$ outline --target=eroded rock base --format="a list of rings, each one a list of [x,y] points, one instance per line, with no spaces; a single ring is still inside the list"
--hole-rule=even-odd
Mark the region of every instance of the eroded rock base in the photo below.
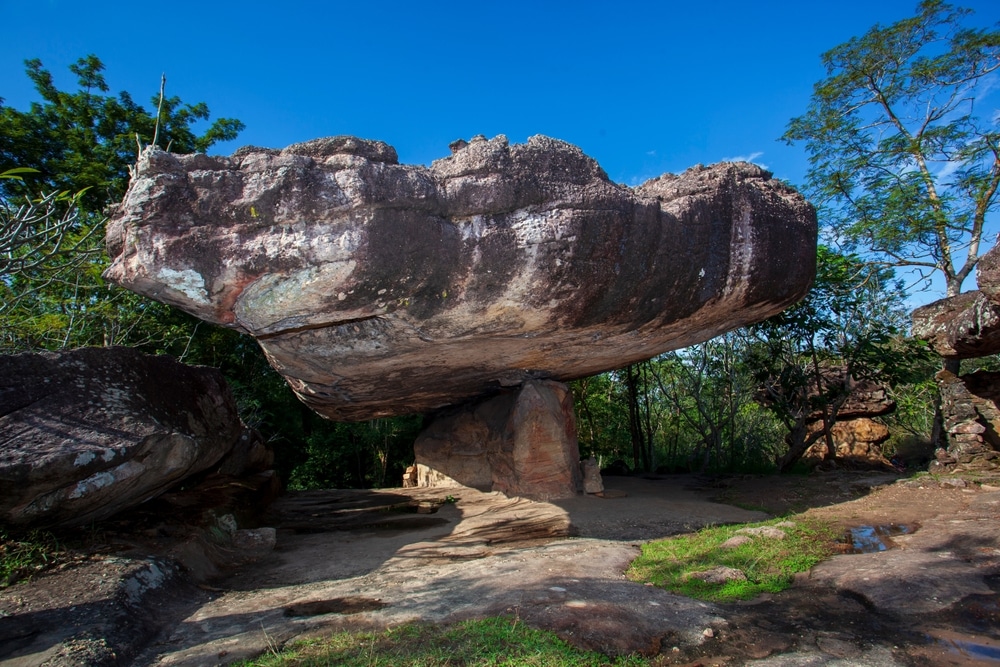
[[[484,491],[498,491],[510,496],[520,496],[537,500],[547,500],[572,497],[581,492],[582,486],[572,393],[565,384],[552,381],[535,380],[481,402],[471,404],[438,416],[420,435],[414,444],[418,487],[465,486]]]
[[[941,397],[941,407],[947,439],[947,449],[939,449],[936,453],[936,461],[932,463],[932,469],[942,470],[965,469],[1000,469],[1000,392],[1000,372],[979,371],[958,377],[947,371],[940,371],[936,377]]]

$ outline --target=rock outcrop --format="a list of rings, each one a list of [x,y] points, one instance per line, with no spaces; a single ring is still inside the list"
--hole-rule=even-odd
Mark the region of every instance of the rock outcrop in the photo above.
[[[665,175],[632,189],[611,182],[595,161],[570,144],[539,136],[517,146],[500,137],[455,143],[454,154],[425,167],[398,164],[394,149],[384,143],[348,137],[321,139],[276,150],[245,147],[230,157],[180,156],[154,150],[143,153],[127,196],[108,226],[108,251],[115,260],[105,275],[112,281],[205,319],[255,336],[271,362],[305,403],[327,417],[346,421],[435,410],[537,379],[569,380],[626,365],[772,315],[805,295],[814,274],[816,233],[815,211],[802,197],[758,167],[741,163],[692,168],[680,176]]]
[[[880,445],[891,437],[889,429],[883,424],[866,417],[856,417],[834,423],[830,430],[830,434],[837,451],[838,458],[849,463],[867,465],[884,465],[888,463],[883,455]],[[825,460],[827,452],[827,445],[824,438],[820,437],[806,452],[802,457],[806,462],[819,463]],[[810,434],[822,429],[822,422],[815,422],[809,426]]]
[[[976,267],[976,281],[980,289],[936,301],[913,311],[913,336],[927,341],[933,350],[946,359],[972,359],[1000,352],[1000,246],[996,246],[982,257]],[[1000,438],[996,437],[1000,402],[1000,374],[980,372],[960,376],[948,371],[942,371],[935,376],[941,396],[941,408],[946,446],[937,448],[931,467],[935,470],[954,470],[955,466],[993,469],[1000,468]]]
[[[887,426],[871,418],[891,413],[897,408],[886,387],[873,380],[868,379],[851,383],[851,391],[837,412],[837,420],[830,429],[830,435],[836,449],[837,457],[846,462],[866,466],[887,466],[888,462],[883,455],[880,445],[891,437]],[[825,460],[828,448],[825,438],[821,436],[806,452],[802,457],[805,462],[816,464]],[[829,368],[826,377],[833,383],[843,386],[845,369],[841,367]],[[808,433],[813,434],[823,429],[822,410],[809,415],[813,421],[808,426]]]
[[[948,447],[938,449],[931,470],[949,470],[959,467],[966,469],[1000,467],[1000,394],[1000,372],[979,371],[959,377],[943,369],[935,377],[940,391],[944,430],[947,435]]]
[[[971,291],[956,296],[940,300],[916,309],[912,315],[914,337],[927,341],[935,352],[947,359],[966,359],[986,356],[1000,351],[1000,299],[995,302],[982,291]]]
[[[976,272],[979,289],[937,301],[917,309],[912,314],[912,336],[928,341],[932,349],[946,359],[958,360],[982,357],[1000,352],[1000,246],[996,246],[980,259]],[[948,371],[940,371],[935,378],[941,395],[941,405],[946,447],[938,447],[932,468],[936,470],[953,470],[956,466],[1000,469],[1000,438],[996,437],[1000,402],[1000,374],[979,372],[960,376]]]
[[[128,348],[83,348],[64,353],[21,354],[0,357],[0,522],[12,525],[81,525],[107,517],[157,496],[189,476],[219,465],[236,474],[251,464],[259,467],[270,462],[263,446],[241,423],[231,394],[220,372],[211,368],[185,366],[171,358],[147,356]]]

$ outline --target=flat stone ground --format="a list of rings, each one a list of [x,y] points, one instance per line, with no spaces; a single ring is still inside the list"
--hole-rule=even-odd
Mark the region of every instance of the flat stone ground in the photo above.
[[[555,632],[576,645],[613,654],[643,652],[663,665],[967,665],[1000,660],[1000,489],[923,482],[867,473],[828,473],[804,477],[711,479],[671,475],[655,479],[606,477],[607,497],[582,496],[549,504],[462,489],[309,492],[288,495],[274,505],[264,523],[278,528],[277,549],[252,558],[190,541],[170,551],[190,568],[186,575],[159,560],[102,556],[0,591],[0,665],[117,664],[154,665],[215,665],[259,654],[294,638],[344,629],[376,629],[411,621],[443,623],[502,612]],[[801,577],[790,591],[744,603],[720,605],[695,601],[626,580],[622,574],[643,541],[694,530],[705,525],[759,520],[777,514],[804,510],[844,526],[905,524],[917,529],[894,539],[897,548],[879,553],[835,556]],[[243,561],[199,587],[186,582],[193,574],[212,575],[212,563],[229,558]]]

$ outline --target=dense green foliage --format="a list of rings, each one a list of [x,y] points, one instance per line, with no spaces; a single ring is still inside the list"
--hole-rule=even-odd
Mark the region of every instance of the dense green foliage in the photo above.
[[[8,238],[17,221],[29,220],[34,231],[53,221],[64,221],[63,235],[52,235],[12,249],[19,260],[0,273],[0,290],[4,305],[0,339],[0,351],[56,349],[93,345],[131,345],[155,352],[192,332],[193,320],[179,318],[167,307],[105,283],[100,275],[109,262],[104,249],[104,211],[122,198],[139,145],[149,144],[157,131],[160,141],[184,152],[203,151],[216,142],[235,138],[243,124],[231,119],[218,119],[198,135],[194,125],[210,116],[206,104],[186,105],[176,98],[164,98],[158,112],[151,114],[127,93],[110,96],[100,60],[91,54],[69,67],[77,78],[78,90],[70,92],[56,88],[53,75],[37,60],[26,61],[26,70],[40,99],[25,112],[0,104],[0,172],[16,171],[17,178],[0,179],[0,199],[3,203],[2,238]],[[49,252],[56,245],[62,252]]]
[[[780,592],[790,586],[796,573],[807,571],[819,562],[836,552],[835,541],[842,536],[828,525],[796,517],[791,521],[774,520],[761,523],[706,528],[696,533],[647,543],[642,546],[642,553],[630,566],[626,576],[634,580],[648,582],[667,590],[694,598],[723,602],[750,599],[764,592]],[[786,538],[751,537],[739,546],[721,546],[728,540],[739,535],[739,529],[769,527],[785,532]],[[691,575],[722,567],[741,571],[746,578],[717,583],[711,583]]]
[[[494,617],[485,619],[464,621],[450,626],[408,624],[380,632],[337,633],[327,637],[295,642],[284,649],[241,664],[245,667],[316,667],[330,665],[369,667],[373,665],[389,665],[401,667],[516,667],[575,667],[634,666],[647,665],[648,661],[640,657],[609,658],[599,653],[576,649],[557,637],[554,633],[534,629],[511,617]]]
[[[625,369],[578,381],[573,384],[577,406],[580,447],[582,456],[595,455],[604,466],[619,460],[632,470],[675,472],[698,471],[764,471],[772,469],[774,458],[781,445],[781,424],[754,400],[756,385],[750,368],[746,363],[749,339],[743,331],[736,331],[681,351],[668,353]]]
[[[791,120],[783,139],[789,142],[804,141],[812,162],[806,184],[809,195],[820,208],[822,220],[834,230],[840,240],[861,249],[886,265],[915,267],[924,273],[939,272],[945,277],[948,296],[958,294],[980,258],[987,215],[996,208],[1000,174],[1000,135],[992,105],[975,105],[978,94],[988,91],[990,74],[1000,69],[1000,31],[974,29],[966,25],[970,12],[954,8],[940,0],[922,0],[917,15],[886,27],[875,26],[862,36],[835,47],[821,56],[828,77],[817,83],[807,113]]]

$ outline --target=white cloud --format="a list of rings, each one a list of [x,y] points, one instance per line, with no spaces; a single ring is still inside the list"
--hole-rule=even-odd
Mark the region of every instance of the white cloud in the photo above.
[[[751,152],[749,155],[741,155],[729,157],[724,157],[719,161],[726,162],[748,162],[757,164],[762,167],[767,168],[767,165],[756,161],[758,158],[765,154],[761,151]]]

